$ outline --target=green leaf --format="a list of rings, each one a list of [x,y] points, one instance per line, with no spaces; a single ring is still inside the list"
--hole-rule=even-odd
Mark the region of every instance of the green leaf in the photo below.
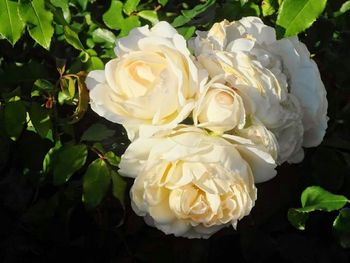
[[[247,16],[260,16],[260,9],[258,5],[254,3],[250,2],[249,2],[242,6],[242,14],[241,12],[242,17]]]
[[[123,23],[124,19],[122,12],[123,7],[123,3],[119,1],[115,0],[112,0],[109,8],[103,15],[103,20],[104,22],[109,28],[114,29],[120,29],[123,27]]]
[[[296,35],[310,27],[313,23],[320,15],[323,11],[326,5],[327,0],[284,0],[279,8],[279,12],[276,24],[281,27],[285,30],[284,37]]]
[[[46,93],[50,93],[53,91],[54,87],[52,83],[44,79],[39,79],[35,81],[32,89],[31,94],[32,97],[39,96]]]
[[[117,172],[113,171],[112,170],[111,174],[113,185],[112,190],[113,196],[119,200],[124,207],[125,197],[126,183]]]
[[[23,128],[24,125],[26,121],[26,111],[24,103],[20,100],[16,100],[18,101],[11,101],[7,103],[6,104],[4,110],[4,122],[5,129],[7,133],[13,140],[17,140],[20,135],[21,135]]]
[[[36,131],[42,138],[46,138],[52,126],[48,110],[41,106],[39,103],[33,102],[30,109],[29,113],[31,121]]]
[[[340,12],[344,13],[350,10],[350,1],[346,1],[348,2],[343,3],[340,9]]]
[[[73,78],[68,78],[68,94],[71,99],[73,99],[75,95],[76,88],[74,87],[76,86],[75,81]]]
[[[44,158],[42,167],[43,173],[47,174],[48,173],[53,170],[53,166],[55,159],[57,153],[62,146],[60,142],[58,141],[55,146],[50,149],[46,154]]]
[[[308,213],[300,212],[296,209],[292,208],[288,210],[288,214],[287,216],[290,223],[296,228],[300,230],[305,230],[305,224],[309,216]]]
[[[4,37],[13,45],[16,43],[21,36],[22,35],[25,24],[23,22],[19,17],[17,10],[18,6],[18,3],[14,1],[6,0],[0,0],[0,34]]]
[[[68,181],[71,176],[77,171],[85,164],[88,152],[86,145],[65,145],[59,149],[56,153],[54,157],[53,168],[53,183],[56,185],[60,185]]]
[[[313,186],[306,188],[303,192],[301,196],[302,209],[298,209],[301,211],[308,212],[316,211],[314,210],[326,211],[328,212],[340,209],[349,201],[345,196],[341,195],[336,195],[329,192],[318,186]]]
[[[333,230],[339,241],[340,245],[344,248],[350,248],[350,208],[345,208],[341,210],[333,223]]]
[[[141,0],[127,0],[125,4],[124,3],[124,8],[123,8],[126,14],[129,15],[135,11],[136,11],[138,5],[140,1]]]
[[[20,0],[19,10],[19,14],[22,20],[26,23],[29,33],[34,40],[42,46],[47,49],[49,49],[51,41],[54,31],[52,24],[53,18],[53,14],[49,11],[45,9],[45,0]]]
[[[78,2],[78,3],[81,7],[83,11],[86,10],[88,2],[90,1],[88,0],[74,0]]]
[[[165,6],[168,2],[168,0],[157,0],[159,1],[157,2],[163,6]]]
[[[83,178],[83,194],[82,199],[84,203],[90,207],[95,207],[101,202],[107,191],[109,187],[111,180],[111,172],[105,161],[101,159],[97,159],[90,164]]]
[[[81,140],[82,141],[100,141],[108,138],[114,135],[115,133],[115,131],[108,128],[105,125],[97,123],[98,124],[94,124],[87,129],[83,134]]]
[[[341,9],[340,7],[339,11],[335,12],[334,15],[336,17],[340,16],[341,15],[342,15],[350,10],[350,1],[346,1],[346,2],[342,4]]]
[[[111,5],[110,7],[103,16],[103,20],[104,22],[109,28],[117,30],[121,30],[119,37],[121,37],[127,35],[130,31],[132,29],[136,27],[140,26],[139,16],[131,16],[125,19],[122,12],[123,8],[123,3],[119,1],[113,0],[111,1]]]
[[[318,186],[312,186],[305,189],[302,194],[301,197],[302,208],[293,208],[289,209],[288,214],[288,219],[294,227],[300,230],[305,230],[305,224],[308,218],[308,213],[318,210],[319,211],[325,211],[329,212],[341,209],[343,207],[350,201],[344,196],[340,195],[336,195],[329,192]]]
[[[69,5],[69,1],[67,0],[50,0],[51,3],[56,7],[61,8],[65,19],[69,20],[71,15],[70,14]]]
[[[205,11],[217,1],[213,0],[209,0],[204,3],[196,6],[192,9],[188,10],[182,10],[181,13],[183,14],[177,17],[176,17],[172,24],[175,27],[179,27],[187,23],[197,16]]]
[[[185,26],[183,27],[177,28],[178,32],[187,40],[191,38],[195,32],[196,31],[196,27],[194,26],[188,26],[190,27]]]
[[[118,167],[117,166],[119,165],[120,161],[120,157],[115,155],[114,152],[110,151],[106,153],[105,152],[104,156],[110,165]]]
[[[102,60],[98,57],[94,56],[91,56],[87,62],[84,68],[87,70],[85,71],[99,70],[103,70],[104,68],[104,64]]]
[[[116,38],[114,34],[110,31],[106,29],[96,28],[98,29],[94,30],[92,34],[93,40],[96,43],[102,43],[107,42],[113,45],[114,45]]]
[[[261,7],[263,16],[268,16],[272,15],[277,11],[278,7],[278,1],[276,0],[263,0],[261,4]]]
[[[84,47],[79,38],[78,34],[68,26],[66,26],[68,25],[64,26],[64,36],[67,42],[68,43],[78,50],[80,50],[86,52],[85,48]]]
[[[138,16],[149,21],[153,24],[157,24],[155,23],[159,22],[158,16],[156,11],[150,10],[144,10],[139,12],[138,11]]]
[[[120,37],[128,35],[130,31],[136,27],[139,27],[141,24],[139,20],[139,17],[135,16],[131,16],[127,18],[123,21],[123,26],[120,33],[118,37]]]

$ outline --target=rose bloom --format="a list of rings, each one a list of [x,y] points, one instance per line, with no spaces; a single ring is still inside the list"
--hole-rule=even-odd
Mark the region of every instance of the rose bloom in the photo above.
[[[150,29],[146,26],[133,29],[128,36],[117,40],[115,51],[117,58],[109,61],[106,65],[104,70],[97,70],[89,73],[85,82],[90,92],[90,98],[91,108],[98,114],[113,122],[123,124],[126,129],[131,140],[141,135],[149,136],[157,130],[173,128],[190,114],[194,106],[194,100],[200,85],[200,73],[195,65],[187,48],[185,39],[167,22],[160,22]]]
[[[268,180],[276,174],[274,161],[272,157],[263,151],[259,150],[251,141],[228,135],[226,139],[218,136],[211,136],[204,130],[191,126],[182,126],[172,131],[156,133],[152,138],[139,138],[132,142],[121,159],[119,173],[124,176],[136,178],[130,192],[133,210],[139,215],[145,217],[146,223],[159,229],[165,233],[191,238],[207,238],[222,228],[231,225],[236,227],[237,221],[249,214],[254,205],[256,198],[256,189],[254,183]]]
[[[199,61],[213,79],[217,74],[226,74],[226,78],[230,84],[242,98],[246,109],[254,118],[276,136],[279,146],[278,160],[280,164],[285,161],[292,162],[299,162],[304,158],[302,146],[308,147],[317,146],[322,141],[327,127],[327,105],[326,92],[317,67],[306,47],[294,37],[276,40],[275,30],[271,27],[267,26],[258,17],[246,17],[231,23],[226,20],[216,24],[207,32],[197,32],[197,37],[191,40],[190,43]]]
[[[246,114],[245,105],[244,107],[243,101],[239,94],[239,91],[236,92],[225,80],[224,75],[217,75],[205,85],[203,91],[199,95],[193,113],[193,121],[196,126],[206,128],[217,133],[223,133],[231,130],[236,127],[243,128],[245,124]]]

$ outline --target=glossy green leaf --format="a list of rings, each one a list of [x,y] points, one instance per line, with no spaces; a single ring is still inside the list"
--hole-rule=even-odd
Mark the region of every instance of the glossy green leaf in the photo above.
[[[157,0],[159,1],[157,2],[163,6],[165,6],[168,2],[168,0]]]
[[[39,104],[40,103],[33,102],[30,109],[29,113],[31,121],[34,127],[37,132],[42,138],[46,138],[52,126],[49,114],[49,111]]]
[[[345,1],[347,2],[343,3],[340,9],[340,12],[343,13],[344,13],[350,10],[350,1]]]
[[[69,0],[50,0],[51,3],[56,7],[61,8],[62,11],[65,19],[68,20],[70,20],[70,15],[71,17],[69,7]]]
[[[177,29],[177,30],[184,38],[188,40],[189,39],[193,36],[196,30],[196,27],[194,26],[186,26],[178,28]]]
[[[119,35],[119,37],[125,36],[128,35],[129,32],[136,27],[139,27],[141,24],[138,16],[131,16],[127,18],[123,21],[123,26]]]
[[[156,11],[150,10],[144,10],[139,12],[138,11],[138,16],[149,21],[153,24],[157,24],[155,23],[159,22],[158,16]]]
[[[73,78],[69,78],[68,81],[68,91],[69,97],[73,99],[75,95],[76,89],[76,82]]]
[[[114,171],[112,171],[111,174],[113,186],[112,189],[113,196],[118,199],[121,203],[123,205],[124,205],[125,197],[126,183],[118,173]]]
[[[305,224],[309,216],[308,213],[300,212],[296,209],[292,208],[288,210],[288,214],[287,216],[290,223],[296,228],[300,230],[305,230]]]
[[[95,207],[101,202],[107,191],[109,187],[111,180],[111,171],[104,160],[100,159],[97,159],[90,164],[83,178],[83,194],[82,199],[85,204],[90,207]]]
[[[333,228],[334,232],[338,239],[340,244],[343,248],[350,248],[350,208],[345,208],[341,210],[340,211],[333,224]]]
[[[19,14],[21,18],[27,26],[29,33],[34,40],[42,46],[47,49],[49,49],[51,41],[54,31],[52,24],[53,18],[53,14],[49,11],[45,9],[45,0],[20,0],[19,10]]]
[[[54,88],[53,84],[50,82],[44,79],[39,79],[35,81],[31,92],[31,96],[33,97],[43,95],[45,95],[52,92]]]
[[[127,0],[124,5],[124,6],[123,10],[124,8],[125,13],[129,15],[135,11],[136,11],[138,5],[140,1],[141,0]]]
[[[21,36],[25,25],[21,19],[20,19],[17,11],[18,5],[19,4],[15,1],[5,0],[0,0],[0,34],[4,37],[13,45],[16,43]]]
[[[59,141],[58,141],[55,146],[50,149],[46,154],[43,161],[42,169],[43,173],[47,174],[53,170],[53,167],[57,153],[62,146],[61,142]]]
[[[112,32],[106,29],[103,29],[99,28],[95,30],[94,30],[92,34],[93,40],[96,43],[102,43],[107,42],[113,45],[115,44],[116,37],[115,36]]]
[[[85,49],[79,38],[78,34],[68,26],[66,26],[68,25],[64,26],[64,36],[67,42],[68,43],[78,50],[85,51]]]
[[[121,29],[123,25],[123,22],[124,18],[122,12],[123,7],[123,3],[121,1],[113,0],[112,0],[109,9],[103,15],[103,20],[104,22],[109,28],[114,29]]]
[[[342,4],[341,9],[340,7],[339,11],[335,12],[334,15],[336,17],[337,17],[346,13],[350,10],[350,1],[346,1],[346,2]]]
[[[263,0],[261,4],[261,7],[263,16],[268,16],[272,15],[277,12],[278,6],[278,1],[276,0]]]
[[[24,103],[20,100],[16,100],[18,101],[13,101],[6,103],[4,111],[4,122],[5,129],[7,133],[11,139],[16,140],[21,135],[23,128],[24,125],[26,121],[26,111]]]
[[[105,125],[97,123],[98,124],[94,124],[87,129],[83,134],[81,138],[82,141],[100,141],[108,138],[114,135],[115,133],[115,131],[108,128]]]
[[[119,165],[120,161],[120,157],[114,154],[114,152],[110,151],[106,153],[105,152],[104,156],[110,165],[118,167],[117,166]]]
[[[77,1],[80,6],[84,12],[85,9],[86,10],[89,0],[74,0]]]
[[[55,155],[54,159],[53,168],[53,183],[56,185],[60,185],[68,181],[71,176],[77,171],[85,164],[88,152],[86,145],[65,145],[59,149]]]
[[[193,18],[207,10],[210,7],[214,4],[215,4],[215,0],[209,0],[204,3],[196,6],[192,9],[188,10],[183,10],[181,15],[175,18],[175,19],[172,23],[172,24],[174,27],[178,27],[182,26],[192,20]]]
[[[102,60],[98,57],[94,56],[91,56],[87,62],[84,68],[87,70],[85,71],[99,70],[103,70],[104,68],[104,64]]]
[[[284,0],[279,8],[279,12],[276,24],[281,27],[285,30],[284,36],[291,36],[296,35],[310,27],[313,23],[320,15],[323,11],[326,5],[327,0]]]
[[[301,200],[302,208],[293,208],[289,209],[288,214],[288,219],[294,227],[300,230],[305,230],[305,224],[308,218],[309,213],[317,210],[320,211],[324,211],[329,212],[333,211],[338,210],[345,206],[348,200],[345,196],[340,195],[336,195],[329,192],[318,186],[313,186],[306,188],[303,192],[301,196]]]
[[[112,29],[121,30],[119,37],[121,37],[127,35],[131,29],[140,26],[139,16],[132,16],[125,18],[124,17],[122,12],[123,8],[123,3],[119,1],[113,0],[112,0],[109,8],[103,16],[103,20],[106,25],[110,28]]]
[[[305,189],[302,194],[301,197],[302,208],[298,210],[308,212],[317,210],[324,211],[328,211],[328,212],[340,209],[349,201],[345,196],[341,195],[336,195],[329,192],[318,186],[312,186]]]

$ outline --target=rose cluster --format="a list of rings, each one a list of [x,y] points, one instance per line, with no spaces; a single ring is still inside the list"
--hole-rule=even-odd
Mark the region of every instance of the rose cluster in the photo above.
[[[208,32],[197,31],[197,36],[187,42],[168,22],[160,22],[150,29],[146,26],[133,29],[128,36],[118,40],[115,49],[117,57],[107,63],[104,70],[91,71],[85,80],[90,93],[90,105],[95,112],[110,121],[122,124],[125,128],[131,143],[121,158],[119,173],[124,176],[136,178],[130,192],[133,210],[145,219],[146,223],[170,234],[192,238],[207,238],[225,226],[236,227],[237,221],[249,214],[257,198],[256,183],[267,181],[276,175],[275,167],[286,161],[290,163],[300,162],[304,156],[303,147],[313,147],[321,143],[327,127],[327,107],[326,92],[317,67],[306,47],[295,37],[276,40],[275,30],[255,17],[247,17],[237,21],[215,23]]]

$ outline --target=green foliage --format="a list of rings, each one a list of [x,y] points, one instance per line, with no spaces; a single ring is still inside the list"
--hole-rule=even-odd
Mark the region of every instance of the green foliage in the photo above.
[[[0,34],[4,37],[13,45],[16,43],[21,36],[25,25],[19,17],[17,10],[18,6],[18,3],[13,1],[7,0],[1,0],[0,3]]]
[[[86,161],[88,151],[86,145],[67,145],[63,146],[54,152],[54,156],[52,158],[52,164],[48,164],[52,167],[53,173],[53,183],[56,185],[60,185],[68,181],[73,174],[77,171],[82,168]]]
[[[350,127],[349,87],[350,57],[349,40],[350,18],[350,1],[340,0],[202,0],[198,1],[136,0],[110,1],[88,0],[0,0],[0,196],[2,243],[1,257],[4,262],[49,262],[69,258],[78,258],[85,261],[118,262],[130,261],[153,262],[181,261],[208,262],[220,260],[235,255],[239,262],[267,262],[273,260],[293,262],[346,262],[349,257],[341,247],[348,248],[350,243],[349,211],[350,181],[349,177],[350,155],[349,131]],[[115,58],[114,47],[117,39],[126,35],[135,27],[154,24],[158,21],[169,21],[188,40],[199,30],[207,30],[214,22],[226,19],[230,21],[252,15],[261,17],[265,23],[277,28],[279,37],[297,35],[305,43],[319,67],[327,90],[330,118],[326,138],[320,147],[306,151],[306,159],[301,164],[280,166],[277,179],[257,186],[259,197],[251,215],[239,223],[237,232],[227,229],[208,240],[185,240],[167,236],[145,225],[131,210],[127,192],[130,188],[129,181],[118,174],[118,163],[129,142],[122,127],[98,117],[89,107],[88,91],[84,83],[87,71],[103,69],[108,60]],[[306,189],[301,196],[301,208],[297,201],[302,189]],[[291,224],[306,231],[296,231]]]
[[[29,33],[34,40],[42,46],[47,49],[49,49],[51,41],[54,31],[52,24],[53,18],[53,14],[45,9],[45,0],[20,0],[19,3],[19,9],[18,9],[20,17],[26,25],[28,29]]]
[[[283,36],[291,36],[296,35],[301,32],[310,27],[316,19],[323,11],[326,5],[327,0],[284,0],[280,8],[276,24],[280,26],[285,30]]]
[[[4,111],[4,123],[7,134],[11,137],[11,139],[15,140],[20,136],[26,121],[26,109],[24,103],[20,100],[17,100],[13,101],[9,101],[6,105]]]
[[[194,9],[186,10],[182,10],[181,13],[183,14],[177,17],[176,17],[172,23],[173,26],[175,27],[179,27],[184,25],[190,21],[197,16],[205,11],[215,3],[215,0],[209,0],[202,4],[198,5],[193,8]]]
[[[301,196],[301,200],[302,208],[293,208],[289,209],[288,214],[288,220],[297,228],[304,231],[306,221],[308,218],[308,213],[316,211],[316,210],[329,212],[338,210],[344,207],[349,201],[345,196],[341,195],[336,195],[329,192],[320,187],[316,186],[307,187],[303,192]]]
[[[52,128],[49,111],[43,107],[43,106],[36,102],[33,102],[30,109],[29,114],[32,123],[36,131],[42,138],[46,138]]]
[[[82,141],[101,141],[110,137],[114,135],[115,133],[115,131],[108,128],[105,125],[97,123],[98,124],[94,124],[86,130],[83,134],[81,138]]]
[[[339,240],[341,246],[345,248],[349,248],[350,246],[350,208],[345,208],[341,210],[336,218],[333,223],[333,229],[335,234]]]
[[[103,159],[97,159],[90,164],[84,176],[83,181],[83,195],[82,200],[86,205],[91,207],[95,207],[101,202],[107,191],[111,181],[111,177],[114,172],[110,170],[106,163]]]

